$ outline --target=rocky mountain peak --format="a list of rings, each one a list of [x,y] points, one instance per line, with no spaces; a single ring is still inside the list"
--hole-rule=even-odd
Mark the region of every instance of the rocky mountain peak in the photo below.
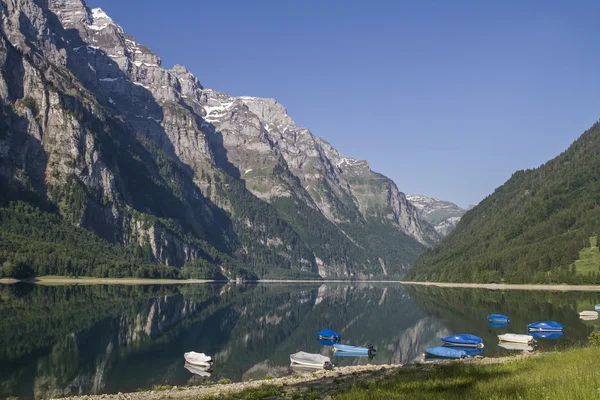
[[[461,218],[467,210],[463,209],[457,205],[451,202],[437,199],[421,195],[406,195],[408,200],[418,211],[420,216],[431,224],[441,236],[445,236],[454,229]]]

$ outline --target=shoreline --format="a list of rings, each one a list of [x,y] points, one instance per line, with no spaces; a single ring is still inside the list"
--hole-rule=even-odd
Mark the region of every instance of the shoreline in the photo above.
[[[456,288],[476,288],[492,290],[536,290],[559,291],[600,291],[600,285],[579,285],[557,284],[508,284],[486,283],[463,283],[429,282],[390,280],[346,280],[336,279],[310,280],[261,279],[257,280],[240,282],[244,284],[273,283],[288,284],[319,284],[328,283],[361,284],[381,283]],[[62,284],[112,284],[135,285],[196,284],[217,284],[240,283],[235,281],[191,279],[186,280],[170,279],[126,278],[102,278],[86,277],[76,278],[45,276],[37,278],[24,280],[8,278],[0,278],[0,284],[14,284],[18,282],[43,285]]]
[[[302,395],[316,390],[323,394],[335,395],[342,392],[353,384],[359,382],[370,382],[387,377],[391,377],[401,369],[422,369],[425,364],[418,363],[409,365],[395,364],[369,364],[365,365],[337,367],[332,370],[317,370],[276,378],[221,384],[215,384],[196,386],[177,386],[159,390],[150,390],[126,393],[77,396],[68,396],[64,398],[71,400],[153,400],[182,398],[187,399],[193,398],[200,399],[207,397],[213,398],[217,396],[232,395],[248,389],[255,389],[264,386],[283,387],[291,395],[295,394],[301,398],[308,398]],[[496,358],[485,358],[479,357],[469,360],[448,360],[437,363],[448,364],[473,364],[478,365],[499,364],[531,357],[536,357],[538,354],[521,354],[513,356]]]

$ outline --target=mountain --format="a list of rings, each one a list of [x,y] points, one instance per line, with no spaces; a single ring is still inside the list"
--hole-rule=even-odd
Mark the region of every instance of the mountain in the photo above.
[[[498,188],[478,205],[466,213],[453,231],[438,245],[423,253],[408,273],[408,279],[419,280],[467,282],[555,283],[600,283],[600,262],[593,257],[600,225],[600,123],[596,123],[579,138],[563,153],[538,168],[518,171],[503,185]],[[588,255],[587,260],[576,261],[581,255]],[[584,269],[582,264],[589,264]]]
[[[432,225],[440,236],[444,237],[453,230],[460,219],[467,210],[461,208],[457,205],[451,202],[432,198],[420,195],[407,195],[407,198],[412,205],[416,207],[419,212],[419,216]]]
[[[164,69],[158,56],[130,36],[101,9],[89,9],[82,0],[17,0],[0,4],[1,23],[0,54],[0,108],[2,115],[0,138],[0,258],[4,265],[0,271],[4,276],[40,274],[115,276],[267,277],[367,277],[403,274],[423,249],[440,239],[436,231],[424,221],[391,179],[372,171],[366,161],[344,157],[325,141],[312,135],[308,129],[298,127],[277,100],[251,97],[233,97],[203,87],[198,79],[183,66]]]

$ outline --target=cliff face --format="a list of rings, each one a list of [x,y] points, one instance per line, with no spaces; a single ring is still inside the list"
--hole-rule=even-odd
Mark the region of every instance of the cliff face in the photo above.
[[[372,276],[382,274],[401,274],[424,247],[438,241],[438,236],[390,179],[371,171],[366,162],[343,157],[330,144],[313,136],[307,129],[297,127],[284,108],[274,100],[249,97],[232,97],[206,88],[183,66],[164,69],[158,56],[129,35],[100,9],[90,10],[81,0],[13,0],[0,3],[1,24],[0,53],[0,102],[3,120],[0,136],[0,183],[4,201],[35,198],[56,208],[64,219],[113,243],[148,249],[154,262],[179,267],[189,260],[202,259],[218,264],[227,272],[218,255],[243,263],[259,275],[282,273],[286,270],[325,276]]]

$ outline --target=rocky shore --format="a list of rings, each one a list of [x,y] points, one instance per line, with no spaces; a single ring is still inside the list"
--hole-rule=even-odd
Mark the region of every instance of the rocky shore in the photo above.
[[[351,385],[360,382],[367,382],[392,376],[402,370],[411,368],[416,369],[429,368],[434,364],[416,363],[406,366],[385,364],[341,367],[330,370],[318,370],[314,372],[301,373],[279,378],[243,382],[187,387],[180,386],[168,387],[162,387],[158,390],[154,390],[125,393],[71,397],[70,400],[153,400],[176,399],[199,399],[230,395],[241,392],[247,389],[258,388],[268,385],[282,388],[282,394],[273,398],[314,398],[325,399],[347,390]],[[485,358],[479,357],[469,360],[455,360],[443,361],[443,363],[459,363],[496,364],[531,356],[533,354],[524,354],[513,357],[497,358]]]

